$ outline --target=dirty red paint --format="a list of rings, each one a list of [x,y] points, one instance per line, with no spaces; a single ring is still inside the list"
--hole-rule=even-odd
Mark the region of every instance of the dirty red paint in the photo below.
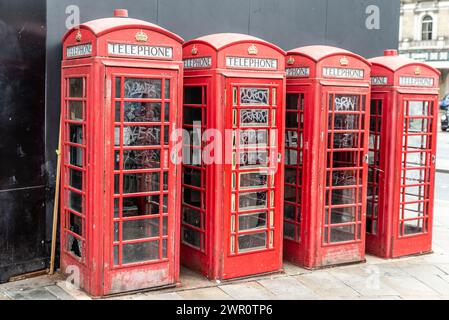
[[[199,128],[202,134],[209,129],[216,129],[222,137],[215,146],[224,148],[215,155],[218,162],[191,165],[183,163],[183,193],[181,262],[188,267],[200,272],[210,279],[229,279],[282,270],[282,245],[283,147],[285,74],[284,69],[285,53],[274,45],[252,36],[237,34],[214,34],[190,41],[184,45],[185,74],[184,79],[184,130]],[[268,163],[255,161],[252,165],[240,159],[249,159],[249,150],[266,154],[269,159]],[[206,138],[200,146],[185,145],[192,154],[196,150],[205,150],[210,141]]]
[[[125,10],[119,10],[116,17],[92,21],[68,32],[63,39],[64,59],[62,65],[62,156],[63,162],[61,195],[61,263],[62,271],[80,279],[80,286],[93,296],[102,296],[131,290],[176,285],[179,280],[180,177],[180,166],[169,160],[174,144],[167,136],[181,125],[182,109],[178,109],[182,96],[182,39],[175,34],[150,23],[125,17]]]
[[[390,258],[431,252],[432,248],[432,236],[435,166],[438,114],[439,71],[423,63],[399,56],[395,50],[386,50],[385,55],[369,60],[373,65],[372,75],[371,130],[369,188],[367,219],[367,252],[386,258]]]
[[[365,232],[369,119],[370,83],[370,63],[360,56],[339,48],[324,46],[310,46],[292,50],[287,53],[287,82],[286,151],[284,213],[284,254],[286,259],[301,266],[311,269],[334,265],[364,261],[365,247]]]

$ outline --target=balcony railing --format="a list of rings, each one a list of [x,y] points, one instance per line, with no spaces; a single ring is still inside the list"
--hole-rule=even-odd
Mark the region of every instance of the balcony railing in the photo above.
[[[430,40],[414,41],[416,40],[410,41],[406,41],[408,40],[401,41],[399,45],[401,50],[426,49],[436,49],[449,48],[449,40],[443,39],[439,40]]]

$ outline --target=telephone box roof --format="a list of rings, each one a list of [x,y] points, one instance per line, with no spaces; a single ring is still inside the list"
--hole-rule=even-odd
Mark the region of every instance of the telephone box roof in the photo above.
[[[316,62],[318,62],[328,57],[335,55],[345,55],[352,56],[361,60],[369,64],[371,63],[365,58],[350,51],[336,47],[331,46],[319,45],[311,45],[313,46],[308,46],[296,48],[288,51],[287,55],[298,54],[303,55],[310,58]]]
[[[263,44],[268,46],[278,51],[283,54],[285,54],[285,51],[279,47],[269,42],[253,36],[244,34],[232,33],[218,33],[214,34],[208,35],[201,37],[189,41],[184,45],[186,46],[194,42],[202,42],[211,46],[218,51],[230,46],[233,45],[246,42],[253,42]]]
[[[403,56],[399,56],[396,50],[385,50],[384,56],[379,56],[368,60],[374,65],[378,65],[386,68],[393,72],[395,72],[405,67],[410,66],[423,66],[432,70],[439,75],[440,73],[438,70],[423,62],[411,59]]]
[[[116,11],[116,16],[114,17],[93,20],[82,24],[79,26],[80,29],[88,29],[98,37],[103,35],[117,30],[126,29],[144,29],[153,31],[158,32],[172,38],[180,43],[184,43],[184,39],[176,34],[165,29],[155,24],[145,21],[137,19],[129,18],[128,19],[127,14],[123,16],[118,16]],[[72,30],[66,33],[63,40],[68,36]],[[79,27],[73,28],[76,29]]]

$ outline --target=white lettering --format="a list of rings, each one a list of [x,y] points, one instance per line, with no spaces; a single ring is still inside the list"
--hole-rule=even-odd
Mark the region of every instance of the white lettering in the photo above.
[[[374,85],[386,85],[388,81],[387,77],[377,76],[373,76],[375,77],[371,77],[371,84]]]
[[[288,68],[286,69],[287,77],[309,77],[310,75],[310,68],[306,67],[302,67],[304,68]]]
[[[72,58],[84,56],[88,56],[92,54],[92,44],[83,44],[81,45],[67,47],[67,54],[66,52],[67,58]]]
[[[210,57],[200,57],[202,58],[198,58],[186,59],[184,61],[184,68],[188,69],[205,68],[210,68],[212,64],[212,58]]]
[[[403,86],[410,86],[429,87],[433,87],[434,85],[434,80],[433,78],[425,77],[417,77],[404,76],[400,77],[400,85]]]

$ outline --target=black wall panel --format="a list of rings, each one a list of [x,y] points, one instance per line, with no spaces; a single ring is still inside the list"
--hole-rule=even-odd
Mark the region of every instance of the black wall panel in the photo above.
[[[11,1],[0,0],[0,282],[8,280],[11,276],[44,268],[48,257],[48,246],[45,235],[46,222],[45,205],[45,188],[46,182],[45,159],[45,40],[46,32],[45,23],[46,15],[45,0],[34,1],[20,0]]]

